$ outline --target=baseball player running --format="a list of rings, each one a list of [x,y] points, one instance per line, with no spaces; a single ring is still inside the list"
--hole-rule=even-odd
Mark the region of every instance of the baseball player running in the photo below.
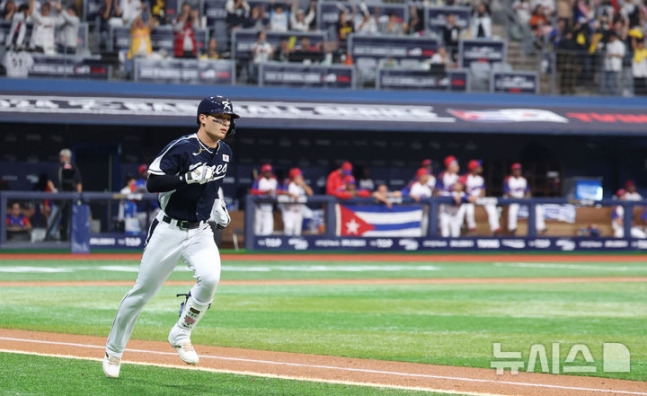
[[[272,166],[269,164],[264,164],[261,168],[261,175],[253,182],[250,193],[254,195],[273,197],[276,197],[278,188],[278,182],[276,177],[274,176]],[[254,227],[255,235],[272,235],[274,228],[273,207],[273,203],[257,203],[255,209],[255,218]]]
[[[479,198],[485,197],[486,189],[485,179],[482,176],[483,169],[481,160],[471,160],[468,164],[468,173],[464,176],[462,181],[465,186],[465,190],[468,196],[478,199]],[[495,205],[491,203],[485,203],[483,206],[488,216],[490,231],[497,235],[501,231],[500,226],[498,213]],[[472,203],[465,203],[465,210],[466,222],[470,233],[476,231],[475,210],[475,205]]]
[[[190,334],[205,313],[213,299],[220,277],[221,264],[218,250],[208,221],[213,215],[217,224],[224,228],[231,221],[223,201],[217,199],[217,192],[225,177],[232,155],[231,148],[221,140],[235,133],[235,119],[240,117],[233,112],[232,103],[219,95],[202,99],[198,107],[197,116],[198,132],[171,141],[150,165],[147,187],[150,192],[159,192],[160,211],[150,227],[137,278],[134,285],[121,302],[108,337],[103,365],[103,371],[107,377],[115,378],[119,376],[121,359],[138,317],[147,302],[157,293],[180,259],[184,259],[197,281],[187,297],[179,319],[169,332],[168,340],[181,359],[188,364],[198,364],[199,358],[191,343]]]
[[[504,181],[503,192],[505,198],[531,198],[531,193],[530,188],[528,184],[527,179],[522,176],[522,167],[520,163],[514,163],[511,167],[511,174]],[[508,230],[511,235],[515,235],[517,226],[517,221],[520,204],[510,204],[508,208]],[[540,205],[536,205],[536,228],[540,233],[544,233],[546,229],[544,218],[543,207]]]

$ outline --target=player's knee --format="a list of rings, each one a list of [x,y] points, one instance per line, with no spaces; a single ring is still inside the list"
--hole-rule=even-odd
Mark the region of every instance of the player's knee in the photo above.
[[[213,272],[209,272],[201,275],[199,281],[200,286],[205,289],[215,292],[219,282],[220,278],[220,274],[214,270]]]

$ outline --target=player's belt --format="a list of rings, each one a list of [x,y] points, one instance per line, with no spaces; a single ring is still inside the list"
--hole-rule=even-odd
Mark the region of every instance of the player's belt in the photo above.
[[[193,222],[182,220],[178,220],[165,215],[161,220],[171,225],[176,226],[181,229],[187,230],[188,229],[195,229],[199,227],[203,223],[199,222]]]

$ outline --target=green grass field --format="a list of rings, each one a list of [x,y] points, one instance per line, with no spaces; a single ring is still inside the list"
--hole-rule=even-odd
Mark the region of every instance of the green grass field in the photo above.
[[[552,343],[560,343],[562,363],[573,344],[587,344],[595,359],[597,371],[587,375],[643,381],[647,380],[647,345],[645,338],[647,311],[647,284],[643,282],[537,283],[502,283],[495,281],[475,284],[241,285],[221,285],[211,309],[193,335],[193,343],[198,344],[472,367],[491,368],[493,342],[502,342],[504,351],[521,351],[526,362],[531,345],[541,343],[550,354]],[[487,261],[486,255],[480,263],[437,262],[431,255],[428,262],[257,262],[253,256],[241,256],[237,261],[224,263],[222,280],[461,278],[518,278],[647,276],[647,259],[642,263],[587,262],[569,263],[567,255],[558,263],[499,263]],[[129,286],[21,287],[0,287],[1,327],[7,328],[106,336],[118,305]],[[132,390],[163,378],[158,394],[170,394],[194,375],[206,388],[192,394],[351,394],[407,394],[390,390],[384,393],[372,388],[359,388],[207,373],[184,374],[178,370],[137,366],[135,383],[119,382],[119,392],[98,394],[138,394]],[[5,260],[0,265],[0,281],[135,280],[137,261],[17,261]],[[180,300],[174,294],[188,291],[187,287],[165,286],[143,311],[133,335],[135,339],[163,341],[176,318]],[[602,373],[601,350],[604,342],[624,343],[632,353],[631,373]],[[84,380],[103,376],[96,362],[72,361],[78,368],[63,375],[79,387],[84,387]],[[1,354],[0,371],[28,366],[44,367],[51,358],[38,358],[21,355]],[[4,374],[0,380],[0,394],[20,394],[21,381],[8,379]],[[190,281],[192,275],[180,265],[169,279]],[[209,392],[208,377],[232,390],[222,393]],[[40,394],[38,380],[25,393]],[[78,369],[87,372],[86,377],[78,377]]]

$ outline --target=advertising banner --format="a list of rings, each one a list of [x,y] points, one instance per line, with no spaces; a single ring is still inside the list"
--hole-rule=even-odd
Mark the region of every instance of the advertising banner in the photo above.
[[[290,63],[273,63],[265,63],[260,65],[260,85],[265,86],[315,87],[336,88],[353,88],[354,84],[354,70],[352,66],[333,65],[329,66],[315,65],[309,65]]]
[[[387,58],[400,59],[404,58],[409,59],[428,60],[434,55],[438,47],[438,40],[433,38],[425,37],[393,36],[379,36],[351,34],[348,39],[348,47],[353,59],[362,58],[387,59]]]
[[[233,84],[233,63],[229,60],[189,60],[173,59],[165,60],[135,59],[134,77],[135,81],[146,82],[182,83],[187,84]]]
[[[378,68],[376,86],[379,89],[429,90],[433,90],[457,92],[467,92],[469,87],[468,74],[467,70],[449,70],[441,75],[435,74],[425,70],[398,69],[388,68]]]
[[[459,55],[462,67],[468,68],[472,62],[486,62],[490,64],[498,62],[503,62],[506,60],[507,46],[505,41],[492,39],[464,39],[459,42]]]
[[[502,93],[516,93],[537,94],[539,91],[540,80],[537,72],[491,72],[490,89],[491,92]]]

